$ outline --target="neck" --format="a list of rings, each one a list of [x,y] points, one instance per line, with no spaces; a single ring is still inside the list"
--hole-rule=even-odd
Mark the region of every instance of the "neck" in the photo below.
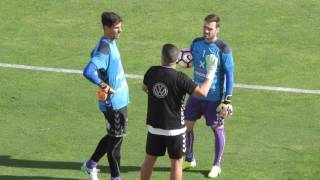
[[[114,38],[105,32],[104,33],[104,37],[108,39],[109,41],[113,41],[114,39]]]
[[[169,68],[176,69],[176,63],[174,62],[175,63],[171,63],[166,65],[162,64],[162,67]]]
[[[209,42],[213,42],[217,40],[218,38],[216,35],[214,38],[210,39],[205,39],[205,41]]]

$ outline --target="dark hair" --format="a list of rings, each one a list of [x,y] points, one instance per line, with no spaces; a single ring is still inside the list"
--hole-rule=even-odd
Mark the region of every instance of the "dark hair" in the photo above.
[[[214,22],[216,22],[216,27],[220,27],[220,17],[218,15],[214,14],[210,14],[206,16],[204,20],[205,21],[209,23]]]
[[[101,22],[103,26],[106,26],[111,27],[115,24],[121,22],[122,20],[120,16],[113,12],[103,12],[101,16]]]
[[[171,44],[165,44],[164,46],[163,44],[162,51],[162,57],[163,65],[168,65],[174,62],[176,62],[177,59],[179,54],[179,50],[178,49],[175,45]]]

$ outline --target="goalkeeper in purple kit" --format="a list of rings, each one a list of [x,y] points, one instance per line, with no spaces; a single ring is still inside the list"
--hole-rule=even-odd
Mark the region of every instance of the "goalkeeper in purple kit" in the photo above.
[[[197,119],[199,119],[204,116],[207,126],[211,127],[215,140],[215,154],[213,164],[208,176],[211,178],[217,177],[221,172],[221,161],[225,145],[224,124],[224,119],[233,113],[231,103],[233,87],[233,78],[234,64],[231,50],[228,45],[217,37],[220,29],[220,17],[214,14],[211,14],[204,18],[203,31],[203,37],[195,38],[191,45],[191,50],[193,59],[194,75],[194,81],[196,84],[200,84],[205,80],[206,68],[206,59],[211,57],[218,59],[218,65],[214,79],[207,97],[198,97],[190,96],[186,105],[185,116],[187,128],[186,136],[187,148],[184,165],[184,169],[192,168],[196,166],[196,160],[193,150],[194,136],[193,127]]]

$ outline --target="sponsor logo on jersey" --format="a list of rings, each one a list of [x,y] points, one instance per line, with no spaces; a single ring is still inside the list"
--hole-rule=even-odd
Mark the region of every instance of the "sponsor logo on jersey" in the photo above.
[[[166,85],[164,83],[160,82],[156,83],[153,87],[153,94],[158,98],[164,98],[166,97],[168,93],[168,89]]]

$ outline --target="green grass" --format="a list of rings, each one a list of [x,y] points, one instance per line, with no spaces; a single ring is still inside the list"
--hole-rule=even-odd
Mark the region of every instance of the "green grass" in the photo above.
[[[320,2],[314,0],[270,1],[254,0],[234,1],[207,0],[197,1],[178,1],[160,0],[156,2],[143,0],[98,1],[56,0],[1,0],[0,5],[0,63],[10,63],[65,68],[82,69],[87,62],[90,51],[101,34],[99,19],[102,10],[114,10],[124,17],[124,31],[118,43],[126,73],[133,74],[143,74],[149,66],[159,64],[161,46],[168,41],[182,47],[187,47],[194,37],[201,36],[202,18],[209,13],[214,12],[222,16],[222,27],[220,36],[232,47],[236,63],[235,79],[237,83],[312,89],[320,89],[319,52],[320,22],[316,20],[320,13]],[[87,179],[86,175],[79,171],[82,162],[90,156],[98,141],[104,135],[105,129],[102,114],[98,111],[95,96],[96,88],[78,74],[65,74],[0,68],[0,179],[13,180]],[[227,143],[223,160],[223,169],[221,179],[317,179],[320,175],[320,126],[319,115],[320,99],[319,95],[273,92],[243,89],[234,89],[234,115],[226,124]],[[145,122],[146,110],[146,95],[140,90],[141,80],[128,79],[130,90],[131,103],[129,107],[129,129],[122,148],[122,179],[134,180],[139,178],[140,165],[144,159],[146,132]],[[212,162],[212,133],[201,119],[196,125],[196,139],[195,148],[198,164],[197,168],[184,173],[184,180],[205,179]],[[169,178],[169,163],[168,156],[158,159],[153,176],[154,180],[164,180]],[[106,158],[101,160],[101,179],[109,179]]]

